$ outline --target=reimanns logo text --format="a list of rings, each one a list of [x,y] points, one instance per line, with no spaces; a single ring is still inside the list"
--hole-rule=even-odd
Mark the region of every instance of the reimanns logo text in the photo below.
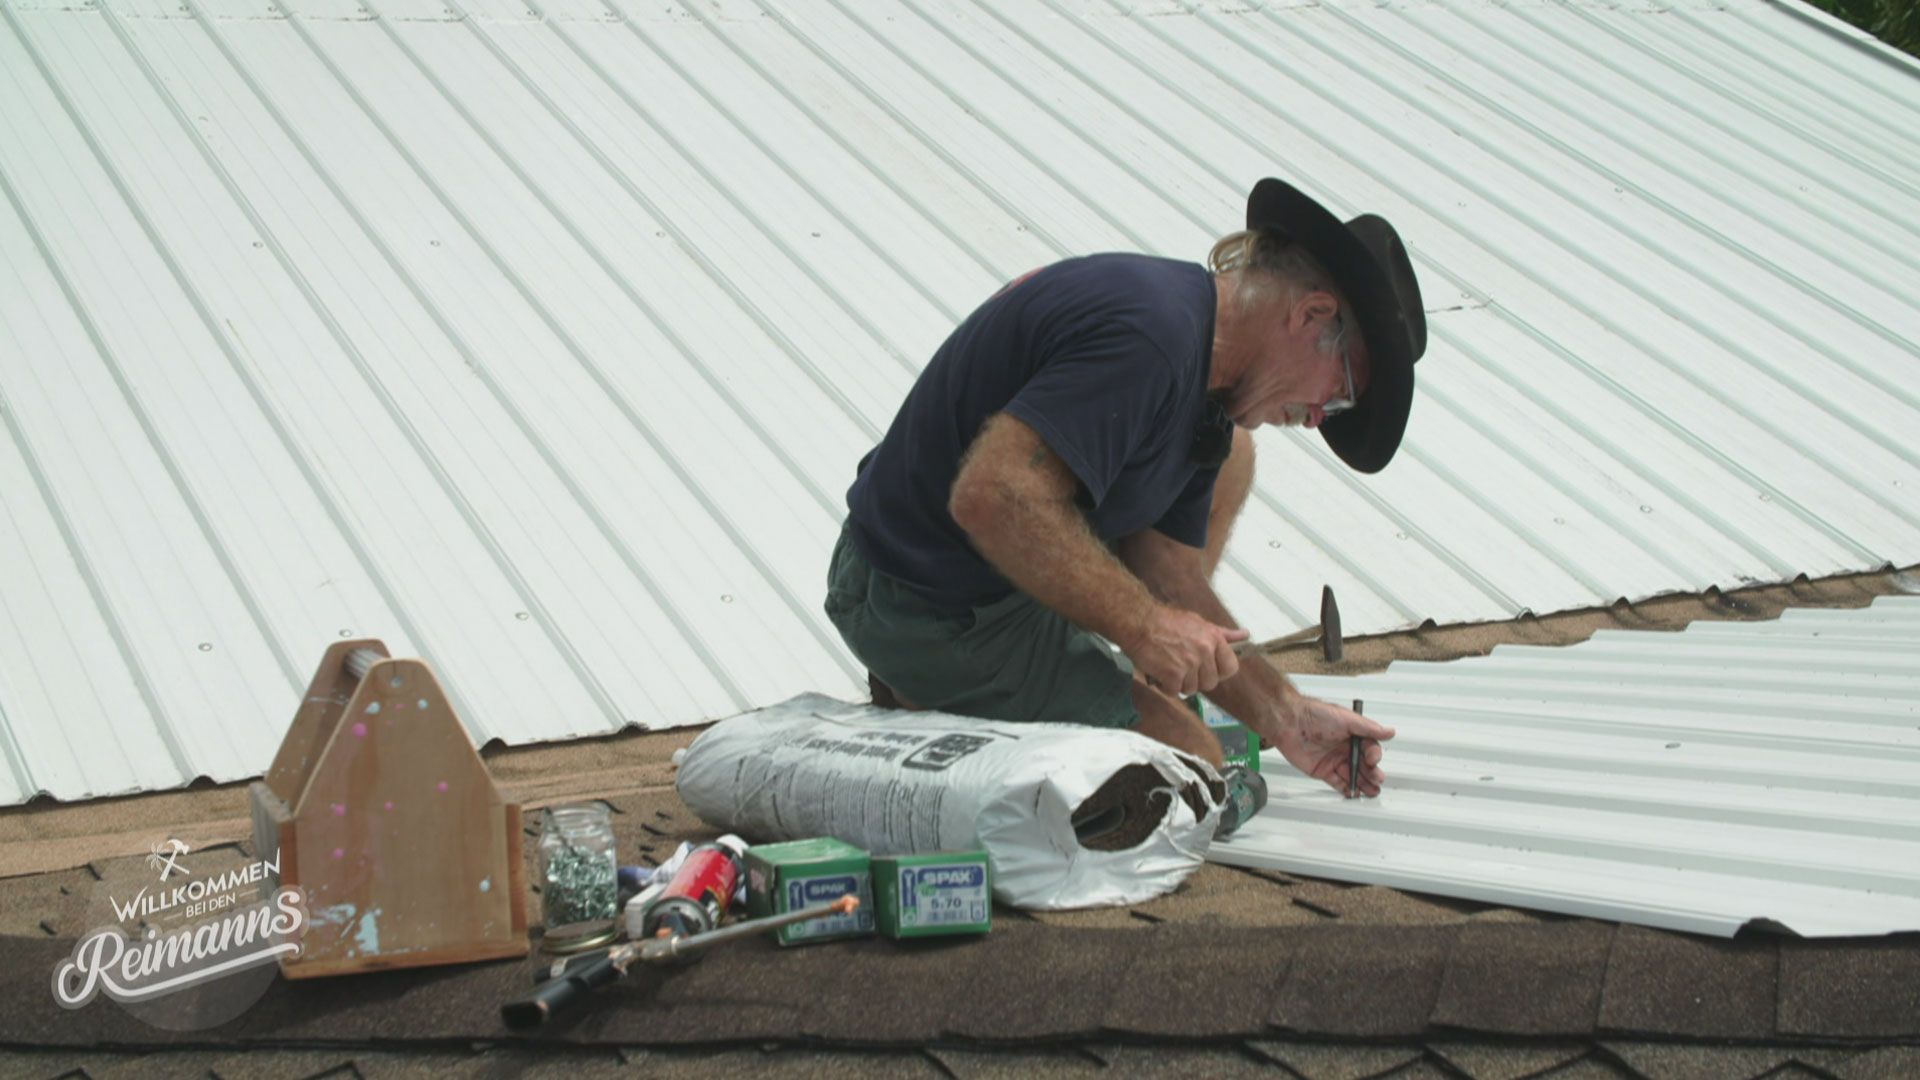
[[[245,868],[152,891],[144,887],[128,901],[106,897],[119,923],[97,928],[77,942],[70,956],[55,969],[52,982],[55,999],[69,1010],[83,1007],[101,992],[123,1004],[147,1001],[300,952],[298,940],[307,924],[302,891],[284,887],[262,897],[261,884],[279,873],[278,853],[270,860],[255,860]],[[173,839],[167,852],[156,846],[148,864],[158,869],[163,883],[176,874],[191,874],[175,861],[190,849]],[[129,935],[121,924],[143,923],[157,916],[186,923],[167,934],[150,925]]]

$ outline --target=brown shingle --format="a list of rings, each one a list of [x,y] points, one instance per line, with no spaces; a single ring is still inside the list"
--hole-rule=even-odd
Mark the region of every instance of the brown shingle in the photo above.
[[[1106,1064],[1075,1047],[1058,1049],[965,1050],[948,1048],[930,1048],[925,1053],[956,1080],[1043,1080],[1090,1077],[1106,1072]]]
[[[1556,1036],[1588,1034],[1594,1029],[1608,950],[1615,928],[1609,924],[1580,921],[1529,926],[1462,925],[1431,1016],[1435,1024],[1470,1030],[1505,1034]]]
[[[1347,927],[1333,924],[1296,931],[1298,942],[1291,969],[1275,997],[1269,1020],[1277,1027],[1303,1033],[1376,1037],[1410,1036],[1425,1033],[1458,927]]]
[[[1314,902],[1346,923],[1361,925],[1441,925],[1461,922],[1483,906],[1464,902],[1448,902],[1378,886],[1322,891]]]
[[[1473,1080],[1522,1080],[1583,1057],[1591,1048],[1587,1043],[1564,1043],[1543,1045],[1456,1041],[1428,1041],[1427,1049]]]
[[[954,1026],[953,1013],[971,1011],[973,999],[1000,986],[1021,985],[1024,981],[1018,957],[1026,951],[1018,944],[1022,939],[1051,933],[1048,928],[1026,924],[1000,927],[1000,941],[979,937],[948,937],[893,942],[880,939],[804,946],[826,958],[839,953],[843,961],[808,985],[810,1000],[794,1031],[804,1037],[842,1043],[905,1044],[922,1043],[946,1036]]]
[[[1619,1065],[1595,1055],[1590,1055],[1540,1074],[1538,1080],[1646,1080]]]
[[[1778,1032],[1788,1035],[1858,1038],[1920,1038],[1920,935],[1908,934],[1870,941],[1786,942],[1780,946]]]
[[[1775,1021],[1777,946],[1773,939],[1757,938],[1727,941],[1623,925],[1615,937],[1601,996],[1600,1026],[1603,1030],[1655,1035],[1685,1035],[1704,1038],[1763,1039],[1772,1035]]]
[[[1424,1058],[1427,1054],[1420,1045],[1366,1046],[1286,1040],[1252,1040],[1247,1045],[1254,1051],[1286,1067],[1305,1080],[1364,1080],[1390,1074]]]
[[[1862,1052],[1838,1062],[1829,1063],[1822,1067],[1841,1080],[1909,1080],[1920,1075],[1920,1046],[1890,1046]]]
[[[1136,923],[1163,922],[1171,924],[1196,923],[1243,928],[1278,928],[1311,925],[1327,922],[1327,916],[1293,903],[1285,889],[1275,886],[1231,892],[1206,893],[1195,896],[1175,895],[1134,907],[1132,911]]]
[[[1669,1080],[1747,1080],[1770,1073],[1793,1060],[1791,1050],[1783,1047],[1762,1048],[1717,1046],[1675,1043],[1607,1042],[1603,1049],[1621,1063],[1641,1075]]]
[[[1169,924],[1139,936],[1133,963],[1117,974],[1102,1027],[1123,1034],[1210,1038],[1261,1034],[1266,1028],[1267,1011],[1275,990],[1291,963],[1293,935],[1241,928]]]
[[[1109,1075],[1134,1080],[1191,1080],[1195,1077],[1225,1080],[1246,1077],[1256,1080],[1286,1080],[1286,1073],[1274,1063],[1241,1047],[1168,1047],[1125,1045],[1092,1047],[1093,1052],[1108,1065]]]
[[[1091,1036],[1098,1032],[1118,976],[1131,963],[1131,954],[1149,935],[1138,930],[1070,930],[1038,925],[1011,924],[993,929],[987,940],[995,946],[994,978],[986,984],[962,988],[949,1013],[952,1033],[964,1039],[1011,1040]]]

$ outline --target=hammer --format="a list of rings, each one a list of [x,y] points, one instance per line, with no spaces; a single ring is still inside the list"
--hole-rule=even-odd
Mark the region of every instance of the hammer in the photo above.
[[[1278,648],[1320,638],[1324,660],[1330,663],[1337,663],[1343,658],[1344,648],[1339,611],[1330,585],[1323,586],[1320,611],[1320,624],[1316,627],[1308,627],[1264,644],[1251,641],[1237,643],[1232,647],[1236,655],[1242,656],[1260,653],[1270,648]]]
[[[1277,648],[1317,638],[1321,640],[1323,656],[1328,663],[1337,663],[1343,658],[1344,650],[1339,612],[1330,586],[1323,586],[1321,602],[1321,621],[1319,626],[1305,628],[1264,644],[1249,640],[1236,643],[1230,647],[1237,657],[1261,655],[1270,647]],[[1150,676],[1146,679],[1148,685],[1158,687],[1159,683]]]

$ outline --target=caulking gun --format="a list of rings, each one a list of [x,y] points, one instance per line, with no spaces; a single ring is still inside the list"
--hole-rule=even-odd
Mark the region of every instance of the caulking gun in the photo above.
[[[831,903],[763,918],[738,922],[726,927],[689,935],[676,935],[663,928],[658,937],[616,945],[602,952],[573,957],[554,966],[549,977],[527,994],[504,1004],[500,1014],[509,1028],[524,1029],[540,1026],[557,1013],[577,1003],[586,993],[624,977],[634,963],[675,963],[715,946],[803,921],[835,915],[851,914],[860,904],[857,896],[847,895]]]

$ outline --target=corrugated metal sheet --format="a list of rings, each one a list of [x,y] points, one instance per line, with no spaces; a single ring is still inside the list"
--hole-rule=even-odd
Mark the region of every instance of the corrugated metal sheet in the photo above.
[[[1221,584],[1249,626],[1275,635],[1307,622],[1323,581],[1338,589],[1350,633],[1920,561],[1920,396],[1911,377],[1920,327],[1920,84],[1913,64],[1770,2],[1252,5],[1174,0],[793,0],[0,0],[0,720],[9,735],[0,801],[92,795],[262,769],[326,640],[372,634],[440,669],[476,739],[517,742],[701,721],[811,690],[854,693],[860,676],[817,608],[844,487],[929,352],[1000,281],[1066,254],[1124,247],[1197,258],[1238,216],[1252,178],[1292,176],[1342,211],[1384,211],[1410,239],[1433,312],[1421,397],[1400,462],[1373,481],[1343,472],[1313,437],[1265,433],[1261,481]]]
[[[1267,809],[1210,855],[1217,861],[1723,936],[1754,922],[1812,937],[1920,931],[1920,598],[1888,597],[1857,611],[1793,610],[1769,623],[1698,622],[1679,634],[1604,630],[1588,642],[1564,648],[1499,646],[1487,657],[1444,663],[1395,663],[1383,674],[1353,678],[1302,678],[1306,692],[1335,700],[1364,699],[1366,713],[1395,728],[1380,798],[1352,801],[1294,771],[1270,750],[1264,761],[1274,796]]]

